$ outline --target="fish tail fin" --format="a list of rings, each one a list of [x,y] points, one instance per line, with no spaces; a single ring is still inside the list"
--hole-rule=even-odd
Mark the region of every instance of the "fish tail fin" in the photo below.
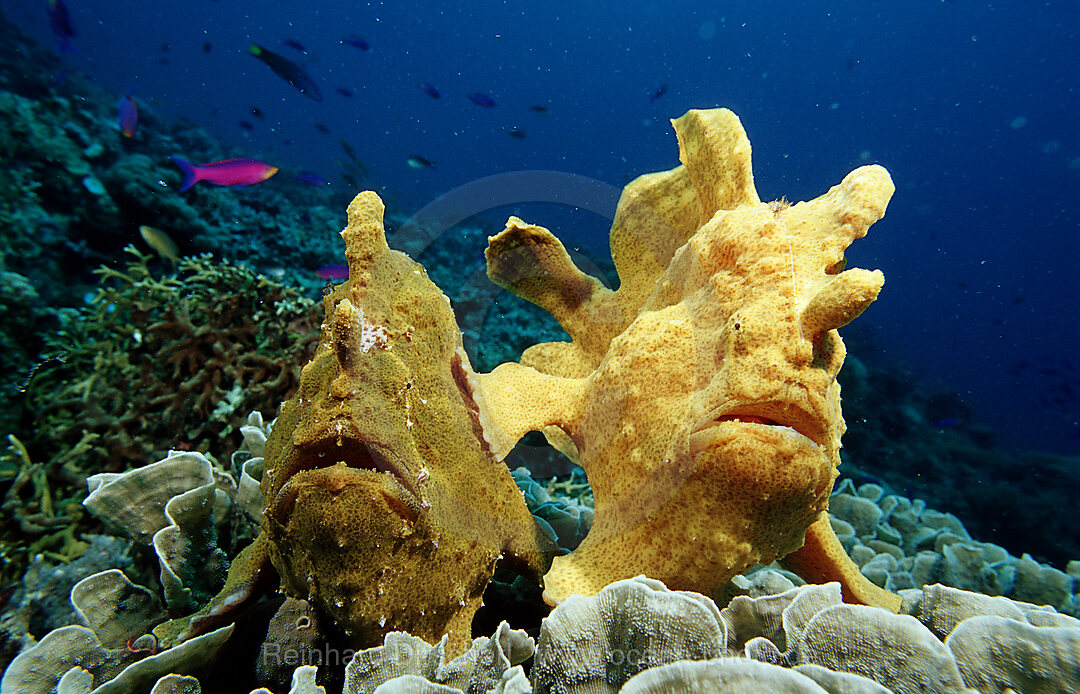
[[[190,163],[179,157],[171,156],[170,159],[180,168],[183,178],[179,192],[183,192],[187,190],[200,180],[198,169]]]

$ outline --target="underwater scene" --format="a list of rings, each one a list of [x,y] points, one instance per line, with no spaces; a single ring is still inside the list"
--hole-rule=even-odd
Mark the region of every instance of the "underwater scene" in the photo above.
[[[0,569],[0,694],[539,694],[1080,692],[1080,279],[1080,4],[925,0],[909,2],[429,3],[5,0],[0,15]]]

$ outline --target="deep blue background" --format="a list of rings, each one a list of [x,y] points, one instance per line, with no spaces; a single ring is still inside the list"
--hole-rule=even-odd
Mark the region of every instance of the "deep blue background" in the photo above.
[[[514,3],[472,2],[464,10],[445,3],[308,3],[261,0],[197,0],[185,3],[68,0],[79,35],[65,64],[84,70],[120,94],[131,88],[165,116],[187,116],[247,153],[287,167],[317,170],[338,187],[339,137],[349,141],[369,167],[368,185],[390,191],[411,211],[477,178],[508,171],[548,169],[579,174],[619,187],[635,175],[677,165],[677,147],[667,120],[695,107],[728,106],[741,117],[753,145],[757,185],[762,199],[816,197],[858,165],[877,161],[889,169],[898,187],[885,219],[851,249],[848,264],[883,269],[888,279],[880,299],[858,322],[875,328],[884,355],[959,393],[1009,446],[1080,452],[1080,329],[1076,321],[1080,257],[1080,95],[1078,89],[1080,2],[853,2],[731,2]],[[245,52],[252,40],[303,63],[323,88],[324,103],[308,100]],[[528,220],[547,225],[576,248],[604,247],[605,219],[593,214],[561,214],[546,207]],[[44,0],[8,0],[3,11],[25,30],[51,44]],[[478,108],[464,97],[470,91],[488,92],[499,104],[493,109]],[[433,160],[436,168],[416,171],[404,162],[413,153]],[[358,34],[372,44],[368,53],[340,42],[345,35]],[[445,95],[435,101],[417,89],[420,82],[434,83]],[[289,37],[308,46],[306,57],[281,44]],[[667,82],[667,94],[651,103],[648,95]],[[510,126],[527,131],[523,141],[505,135]],[[532,103],[550,106],[543,116],[530,110]],[[338,86],[356,91],[352,99],[334,92]],[[264,112],[265,121],[250,115],[251,105]],[[251,133],[238,126],[242,119],[256,125]]]

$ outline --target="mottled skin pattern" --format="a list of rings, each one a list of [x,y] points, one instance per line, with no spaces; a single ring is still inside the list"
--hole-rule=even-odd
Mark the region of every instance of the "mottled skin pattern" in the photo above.
[[[267,443],[267,469],[261,486],[266,500],[263,531],[269,541],[271,558],[287,594],[306,599],[331,618],[351,644],[377,646],[388,631],[405,631],[432,642],[449,633],[451,651],[458,652],[470,641],[470,624],[498,559],[504,555],[536,578],[548,567],[549,550],[507,468],[482,443],[467,380],[471,370],[449,302],[417,263],[387,247],[382,225],[383,204],[373,192],[359,194],[349,206],[345,240],[350,279],[327,296],[323,338],[315,357],[302,371],[299,393],[285,405]]]
[[[900,599],[871,585],[842,551],[829,526],[826,509],[836,471],[844,426],[836,377],[846,354],[836,329],[858,316],[876,297],[884,280],[880,272],[844,268],[844,250],[883,215],[894,184],[881,166],[861,167],[824,195],[808,203],[761,202],[752,183],[749,140],[730,110],[692,111],[674,122],[684,166],[636,179],[623,193],[611,234],[612,252],[622,283],[616,292],[578,271],[552,233],[512,217],[505,230],[488,241],[489,277],[554,314],[573,341],[541,344],[527,350],[520,364],[506,364],[476,379],[485,434],[497,454],[504,455],[527,430],[543,428],[551,441],[585,467],[595,498],[595,522],[585,541],[571,554],[556,558],[545,580],[545,598],[554,603],[574,593],[592,595],[611,582],[644,573],[672,588],[718,594],[735,574],[785,556],[811,580],[842,580],[847,598],[897,608]]]
[[[317,353],[301,372],[299,392],[285,404],[266,443],[266,469],[261,484],[265,505],[262,533],[232,564],[225,588],[198,615],[164,624],[155,631],[165,646],[187,639],[234,619],[238,609],[265,592],[276,571],[285,594],[308,600],[354,649],[381,645],[388,631],[405,631],[433,643],[448,635],[447,655],[461,654],[471,641],[471,623],[498,560],[539,582],[556,548],[538,528],[506,466],[484,445],[469,384],[472,373],[448,299],[405,254],[387,248],[382,222],[383,206],[376,193],[364,192],[351,202],[344,236],[350,278],[325,298],[326,317]]]

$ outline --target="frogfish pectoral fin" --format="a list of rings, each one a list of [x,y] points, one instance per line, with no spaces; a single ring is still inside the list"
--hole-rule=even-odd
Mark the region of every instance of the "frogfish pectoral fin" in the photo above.
[[[165,622],[155,627],[153,632],[162,648],[169,648],[182,642],[203,634],[235,621],[238,615],[257,600],[263,593],[273,589],[277,576],[269,560],[269,544],[264,533],[259,536],[234,559],[229,569],[225,585],[210,603],[194,614]]]
[[[844,602],[879,607],[898,613],[902,603],[901,596],[881,588],[864,576],[857,565],[850,559],[832,528],[828,513],[823,512],[807,531],[803,547],[781,559],[781,564],[810,583],[823,583],[835,581],[840,583]]]

